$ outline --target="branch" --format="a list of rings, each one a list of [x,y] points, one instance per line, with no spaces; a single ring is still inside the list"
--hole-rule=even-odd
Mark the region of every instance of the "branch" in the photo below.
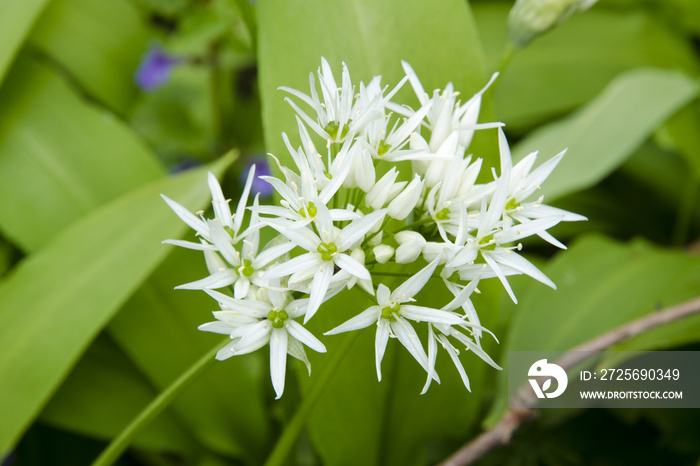
[[[520,426],[536,417],[535,407],[537,399],[528,384],[523,384],[511,401],[511,407],[504,414],[497,424],[468,443],[438,466],[462,466],[471,464],[492,450],[509,442],[513,434]],[[563,355],[556,363],[566,371],[571,369],[586,359],[588,355],[582,352],[600,351],[660,326],[695,314],[700,313],[700,296],[693,299],[658,312],[653,313],[618,327],[591,340],[573,348]]]

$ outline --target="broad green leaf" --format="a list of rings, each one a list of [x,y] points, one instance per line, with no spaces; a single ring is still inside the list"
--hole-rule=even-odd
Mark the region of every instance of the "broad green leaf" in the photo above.
[[[25,250],[33,250],[49,241],[66,226],[103,203],[162,175],[164,170],[155,157],[133,133],[111,114],[93,107],[82,100],[54,72],[24,54],[19,59],[0,91],[0,100],[3,104],[0,114],[0,198],[12,200],[0,203],[0,227],[9,240]]]
[[[196,330],[199,325],[214,320],[211,312],[218,309],[216,302],[201,291],[173,290],[175,286],[200,279],[208,275],[201,252],[160,245],[159,248],[172,252],[156,272],[134,295],[108,326],[110,334],[126,353],[157,388],[163,389],[212,347],[220,336]],[[223,454],[239,456],[248,455],[261,462],[269,437],[263,387],[267,388],[269,382],[264,374],[268,359],[258,353],[251,355],[231,358],[222,362],[218,362],[181,394],[171,408],[200,443]]]
[[[407,60],[416,71],[427,91],[445,86],[448,81],[453,81],[456,89],[467,97],[485,85],[486,79],[481,51],[468,3],[457,0],[426,1],[416,0],[354,0],[350,1],[298,0],[279,2],[264,0],[258,6],[258,48],[265,147],[284,163],[291,163],[291,158],[286,152],[280,134],[283,130],[293,135],[296,127],[291,107],[284,101],[285,93],[277,90],[278,86],[288,86],[309,93],[309,73],[318,69],[322,55],[329,61],[338,80],[341,60],[348,65],[351,76],[357,87],[360,80],[366,83],[375,75],[382,74],[382,84],[393,86],[404,76],[400,61]],[[406,88],[403,99],[410,95]]]
[[[32,27],[48,2],[48,0],[0,0],[0,85],[6,74],[21,46],[24,42]]]
[[[592,186],[616,169],[662,124],[674,113],[696,97],[698,90],[697,83],[680,72],[658,69],[640,69],[625,73],[617,78],[592,102],[571,116],[540,128],[518,143],[513,152],[514,159],[520,159],[530,152],[539,150],[542,159],[548,159],[566,148],[567,152],[551,177],[546,180],[540,192],[548,201]]]
[[[112,0],[108,2],[96,0],[53,0],[35,26],[29,39],[30,44],[37,47],[64,67],[88,93],[122,114],[127,110],[137,91],[133,78],[141,56],[147,51],[147,42],[153,38],[138,10],[131,2],[124,0]]]
[[[515,51],[498,79],[493,98],[496,115],[512,129],[522,130],[569,111],[593,98],[620,73],[639,67],[660,67],[681,70],[695,75],[700,73],[700,65],[689,43],[659,21],[639,9],[622,12],[607,11],[597,6],[588,11],[575,15],[553,30],[532,42],[527,48]],[[497,67],[503,56],[503,46],[509,5],[495,2],[484,2],[474,4],[474,13],[482,35],[485,49],[490,55],[487,60]]]
[[[111,317],[166,256],[167,250],[157,245],[163,238],[177,237],[187,227],[164,206],[159,194],[164,193],[190,208],[201,208],[209,196],[205,179],[206,167],[179,176],[159,179],[121,197],[71,225],[44,247],[21,262],[0,284],[0,370],[0,419],[0,452],[7,452],[53,393],[90,342]],[[230,161],[229,157],[208,168],[220,172]]]
[[[534,282],[522,296],[512,320],[502,359],[505,363],[508,351],[564,351],[639,317],[683,301],[697,295],[700,288],[700,257],[672,250],[661,249],[642,241],[623,244],[592,234],[579,240],[567,251],[563,251],[542,270],[557,284],[558,289],[554,290]],[[488,421],[495,422],[507,404],[506,370],[500,379],[499,394]]]
[[[107,440],[116,436],[158,393],[111,340],[105,337],[96,339],[51,399],[40,415],[40,421],[59,428],[88,436]],[[173,416],[169,413],[165,413],[149,426],[136,440],[134,446],[155,451],[164,451],[188,454],[196,448],[193,441]]]

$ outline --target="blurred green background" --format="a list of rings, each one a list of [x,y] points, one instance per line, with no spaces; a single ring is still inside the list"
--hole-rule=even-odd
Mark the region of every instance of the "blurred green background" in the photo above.
[[[284,85],[307,91],[309,74],[325,55],[336,71],[345,60],[356,83],[382,73],[386,85],[401,79],[400,59],[410,61],[428,91],[452,81],[465,98],[482,87],[494,70],[502,73],[485,98],[480,121],[504,121],[516,160],[535,149],[546,159],[568,146],[568,153],[542,191],[546,202],[588,216],[589,222],[558,226],[552,233],[570,247],[561,254],[539,241],[525,245],[530,257],[560,288],[555,292],[529,280],[511,280],[521,304],[513,305],[497,283],[485,283],[475,303],[482,320],[502,341],[486,348],[504,364],[509,350],[565,350],[628,321],[700,294],[700,3],[696,0],[602,0],[523,46],[514,46],[508,34],[509,1],[333,0],[0,0],[0,459],[3,465],[86,465],[163,389],[218,342],[195,328],[210,319],[214,301],[200,293],[171,290],[205,274],[200,256],[158,244],[163,239],[183,236],[186,229],[159,198],[161,192],[194,210],[208,208],[207,169],[221,176],[226,195],[236,200],[247,165],[270,151],[285,160],[280,132],[294,130],[293,114],[276,87]],[[375,381],[370,329],[359,336],[315,404],[287,462],[299,465],[417,465],[437,463],[497,420],[506,406],[505,377],[469,354],[463,357],[473,390],[468,394],[447,361],[437,361],[444,382],[421,397],[422,378],[407,354],[388,348],[385,381]],[[137,440],[118,465],[261,465],[316,379],[294,362],[283,400],[274,402],[265,355],[252,354],[217,364],[186,390]],[[511,445],[493,452],[481,462],[487,465],[697,465],[700,458],[700,413],[693,410],[601,410],[547,412],[517,433]],[[642,335],[616,349],[700,349],[700,318],[696,316]],[[364,304],[360,298],[335,303],[336,314],[313,320],[309,327],[318,336]],[[480,132],[469,150],[492,164],[497,160],[494,130]],[[313,355],[314,374],[321,372],[328,357]],[[330,354],[342,344],[341,340],[326,340]]]

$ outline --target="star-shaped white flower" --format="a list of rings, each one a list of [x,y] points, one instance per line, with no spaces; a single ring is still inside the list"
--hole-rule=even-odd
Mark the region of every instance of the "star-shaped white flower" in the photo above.
[[[376,323],[377,327],[375,342],[376,368],[378,378],[381,382],[381,364],[390,335],[395,335],[403,345],[426,371],[430,370],[426,353],[413,327],[407,320],[419,322],[423,321],[448,325],[464,325],[464,321],[458,316],[450,312],[409,304],[415,301],[413,297],[422,289],[431,277],[439,262],[439,257],[391,292],[383,283],[379,285],[376,293],[377,305],[371,307],[325,334],[329,335],[362,329]],[[440,381],[435,374],[436,380]]]
[[[336,266],[361,280],[371,280],[371,276],[365,266],[345,253],[363,240],[365,234],[380,221],[384,218],[385,210],[374,212],[351,222],[341,230],[333,226],[330,213],[324,205],[319,205],[314,220],[314,227],[318,233],[307,227],[299,227],[289,222],[267,220],[266,223],[293,242],[308,252],[273,267],[264,274],[263,278],[268,279],[280,278],[294,274],[301,274],[289,280],[291,285],[300,276],[313,277],[310,288],[310,297],[309,308],[305,318],[305,323],[315,314],[327,293]]]
[[[214,313],[216,321],[200,325],[199,330],[229,335],[232,341],[217,352],[216,360],[224,360],[233,356],[253,352],[269,343],[270,349],[270,370],[273,387],[278,399],[283,395],[285,381],[287,353],[305,363],[310,374],[311,368],[302,344],[320,353],[326,353],[326,348],[318,339],[295,320],[304,315],[308,305],[308,299],[292,300],[290,294],[272,290],[267,291],[267,300],[235,299],[215,291],[207,290],[210,295],[219,302],[222,310]]]

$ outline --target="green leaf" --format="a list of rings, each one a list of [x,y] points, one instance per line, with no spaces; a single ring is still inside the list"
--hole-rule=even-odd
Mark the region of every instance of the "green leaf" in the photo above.
[[[282,2],[260,1],[257,12],[259,33],[258,42],[260,79],[264,132],[266,148],[287,165],[291,163],[291,157],[287,154],[280,135],[283,130],[292,135],[296,130],[293,109],[283,100],[286,94],[276,89],[280,86],[288,86],[308,93],[309,73],[318,69],[322,55],[328,60],[339,80],[340,61],[347,63],[352,78],[357,87],[360,80],[366,83],[375,75],[381,74],[383,85],[395,86],[403,76],[400,60],[407,60],[415,70],[427,91],[445,86],[451,80],[457,90],[467,97],[487,84],[480,47],[468,3],[457,0],[446,0],[426,2],[418,0],[349,1],[295,0]],[[402,102],[411,93],[405,88]]]
[[[5,452],[11,447],[58,386],[89,343],[128,298],[165,257],[167,250],[157,245],[164,238],[177,236],[187,228],[164,204],[158,195],[163,192],[189,208],[200,208],[209,196],[205,179],[206,168],[220,172],[232,160],[228,156],[214,165],[173,177],[160,179],[119,198],[73,224],[43,248],[22,261],[0,284],[0,372],[0,419],[0,452]]]
[[[7,238],[25,250],[33,250],[49,241],[66,226],[103,203],[162,175],[164,170],[152,153],[125,126],[112,115],[86,104],[51,70],[25,55],[19,58],[6,82],[0,90],[0,100],[3,104],[0,115],[0,197],[13,201],[0,203],[0,226]]]
[[[62,429],[101,439],[110,439],[116,436],[158,393],[153,387],[124,355],[114,343],[107,338],[102,337],[95,340],[41,413],[41,421]],[[135,440],[135,447],[157,451],[164,451],[191,454],[196,447],[192,439],[174,417],[169,413],[164,413]]]
[[[47,4],[49,0],[2,0],[0,3],[0,84],[1,84],[16,55],[21,47],[35,22]]]
[[[63,66],[89,94],[122,114],[126,112],[137,91],[133,78],[141,57],[147,51],[147,43],[154,36],[148,29],[138,10],[131,2],[124,0],[114,0],[107,2],[88,0],[54,0],[39,19],[28,41]]]
[[[565,351],[636,318],[696,296],[700,285],[700,257],[688,255],[678,251],[661,249],[642,241],[621,244],[601,236],[591,235],[578,240],[568,251],[562,252],[542,270],[557,284],[558,289],[554,290],[534,282],[522,296],[511,323],[510,332],[504,346],[504,363],[508,351]],[[492,423],[501,415],[507,403],[506,370],[500,379],[498,396],[487,422]]]
[[[172,252],[156,272],[115,317],[108,327],[110,334],[126,353],[157,388],[163,389],[211,348],[220,336],[196,330],[198,326],[213,319],[211,312],[217,309],[217,303],[203,292],[172,290],[175,286],[197,280],[208,275],[201,252],[163,246],[158,247]],[[269,437],[263,387],[268,388],[262,355],[258,353],[218,362],[181,394],[173,404],[174,413],[185,422],[193,437],[209,448],[224,454],[238,456],[245,454],[262,459]]]
[[[691,74],[700,74],[700,65],[692,48],[686,40],[640,9],[622,12],[612,12],[597,7],[580,14],[575,15],[554,30],[536,40],[526,48],[515,52],[498,80],[493,98],[496,115],[512,129],[528,128],[554,116],[568,112],[593,98],[619,74],[638,67],[659,67],[682,70]],[[475,3],[475,15],[481,30],[488,27],[483,44],[495,36],[497,43],[501,44],[499,31],[504,32],[509,5]],[[504,51],[491,51],[500,59]],[[481,25],[482,18],[490,20]]]
[[[625,73],[617,78],[591,103],[571,116],[536,130],[518,144],[513,150],[513,159],[520,159],[530,152],[538,150],[545,160],[567,148],[567,152],[552,176],[544,184],[540,192],[548,201],[592,186],[616,169],[662,124],[674,113],[696,97],[698,88],[695,82],[682,73],[659,69],[640,69]]]

